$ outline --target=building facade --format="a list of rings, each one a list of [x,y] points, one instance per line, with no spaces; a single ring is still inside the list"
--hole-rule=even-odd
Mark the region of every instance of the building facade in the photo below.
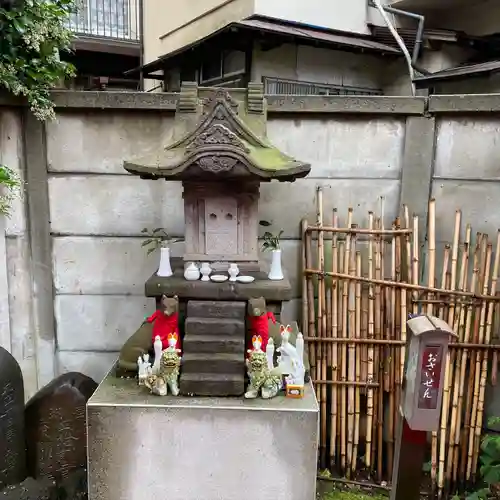
[[[461,85],[473,89],[475,84],[485,92],[494,91],[494,80],[495,41],[496,20],[500,18],[500,7],[492,0],[466,2],[462,0],[383,0],[386,15],[399,33],[412,56],[413,76],[409,70],[399,46],[376,7],[368,0],[311,0],[307,2],[300,0],[194,0],[180,4],[171,0],[150,0],[144,4],[144,64],[145,90],[178,90],[180,80],[195,80],[201,85],[239,86],[249,80],[263,80],[268,93],[321,94],[378,94],[407,95],[412,92],[412,78],[418,89],[433,93],[442,93]],[[436,74],[460,66],[459,74]],[[478,77],[476,65],[486,63],[490,66],[478,68],[483,81]],[[463,66],[475,66],[464,71]]]
[[[77,76],[71,85],[74,89],[90,89],[140,90],[141,85],[140,79],[136,76],[126,76],[125,72],[141,65],[142,43],[141,33],[142,21],[141,0],[81,0],[78,4],[78,10],[68,21],[68,26],[76,34],[73,46],[73,53],[62,55],[76,66]]]

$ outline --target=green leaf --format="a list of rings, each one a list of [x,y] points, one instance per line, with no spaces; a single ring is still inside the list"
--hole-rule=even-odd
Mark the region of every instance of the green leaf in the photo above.
[[[271,223],[265,220],[261,220],[260,222],[259,220],[259,225],[265,227],[267,227],[271,226]]]
[[[485,483],[491,485],[500,482],[500,464],[490,466],[484,466],[481,471],[481,474]]]
[[[149,232],[148,228],[143,228],[141,231],[141,233],[146,234],[144,233],[149,233]]]
[[[148,239],[146,240],[141,243],[141,247],[144,247],[149,245],[155,241],[154,239]]]
[[[159,227],[161,228],[157,228],[152,231],[153,234],[155,234],[161,231],[164,231],[163,228]]]
[[[148,256],[156,250],[156,247],[152,248],[149,248],[147,251],[147,256]]]

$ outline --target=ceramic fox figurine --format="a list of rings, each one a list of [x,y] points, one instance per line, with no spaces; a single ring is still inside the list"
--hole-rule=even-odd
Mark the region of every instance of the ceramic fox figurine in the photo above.
[[[264,297],[253,298],[248,301],[247,316],[248,326],[249,324],[250,335],[247,339],[250,341],[249,350],[253,349],[252,339],[254,335],[259,335],[261,338],[261,347],[263,351],[265,351],[269,337],[269,320],[276,323],[273,313],[266,310],[266,303]]]
[[[249,351],[249,356],[246,362],[250,383],[244,396],[247,400],[257,398],[260,392],[263,399],[269,399],[275,397],[282,387],[282,379],[279,367],[275,368],[269,368],[267,353],[263,352],[261,348],[261,342],[258,336],[254,336],[254,342],[253,349]]]
[[[296,353],[296,349],[289,341],[291,328],[290,325],[285,326],[281,324],[280,328],[281,338],[281,346],[276,350],[280,354],[279,358],[278,363],[281,368],[283,373],[288,375],[288,374],[292,373],[293,368],[292,364],[292,360]]]
[[[180,348],[179,324],[179,306],[177,296],[171,297],[170,298],[163,295],[161,301],[161,307],[145,320],[153,324],[152,335],[152,341],[153,343],[158,335],[162,342],[162,349],[166,349],[168,346],[168,335],[171,333],[177,333],[177,343],[176,348]]]

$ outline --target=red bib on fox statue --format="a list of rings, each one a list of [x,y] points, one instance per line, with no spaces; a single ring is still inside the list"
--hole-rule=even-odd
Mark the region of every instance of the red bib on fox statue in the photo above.
[[[269,337],[269,318],[275,325],[276,321],[273,312],[266,312],[266,306],[265,301],[262,297],[258,299],[250,299],[248,306],[248,317],[247,317],[249,329],[249,337],[250,339],[248,349],[253,351],[253,344],[252,339],[255,337],[261,337],[261,348],[265,353]]]
[[[169,347],[169,334],[175,333],[177,338],[176,348],[181,349],[180,342],[179,326],[178,299],[177,297],[169,298],[163,295],[161,302],[161,308],[155,311],[151,316],[145,320],[149,323],[153,323],[152,336],[152,344],[157,336],[159,336],[162,342],[162,349],[165,349]]]

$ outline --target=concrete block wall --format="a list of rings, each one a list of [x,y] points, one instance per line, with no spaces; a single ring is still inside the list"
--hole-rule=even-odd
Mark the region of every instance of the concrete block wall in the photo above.
[[[8,295],[0,293],[0,342],[8,347],[22,364],[29,395],[59,372],[78,370],[100,380],[111,365],[123,343],[155,305],[143,296],[145,280],[156,270],[158,256],[147,257],[141,246],[143,227],[164,227],[174,236],[182,237],[184,224],[180,184],[144,180],[128,175],[122,168],[123,159],[143,155],[165,144],[170,136],[177,96],[169,94],[94,93],[64,92],[53,94],[58,107],[58,121],[44,125],[36,122],[22,106],[0,99],[0,161],[18,169],[27,181],[24,199],[16,202],[12,218],[6,221],[4,251],[0,243],[0,284],[8,282]],[[467,219],[475,226],[496,229],[500,222],[494,213],[497,184],[495,131],[499,121],[494,109],[500,110],[500,96],[492,96],[499,102],[440,97],[428,99],[418,98],[268,97],[268,138],[285,152],[312,163],[311,176],[293,183],[270,183],[261,186],[260,218],[270,221],[275,229],[283,229],[284,262],[294,288],[294,298],[286,312],[287,319],[297,319],[300,309],[300,218],[316,219],[315,192],[318,185],[324,189],[325,218],[337,206],[343,218],[349,206],[353,206],[358,223],[365,224],[368,210],[378,211],[380,195],[385,197],[385,221],[388,226],[403,202],[425,219],[430,191],[438,198],[438,238],[447,239],[454,208],[465,205]],[[181,242],[173,248],[173,254],[182,255]],[[476,202],[468,193],[478,193]]]

